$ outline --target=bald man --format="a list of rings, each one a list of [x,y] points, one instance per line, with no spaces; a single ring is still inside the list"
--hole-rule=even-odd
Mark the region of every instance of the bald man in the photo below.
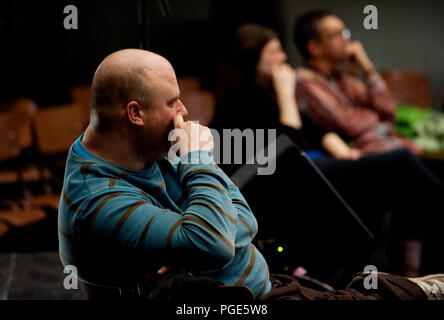
[[[135,49],[127,49],[110,54],[97,68],[92,82],[91,121],[86,130],[72,146],[69,152],[59,210],[59,244],[61,261],[66,266],[75,266],[78,278],[92,287],[119,294],[138,290],[139,281],[146,276],[177,268],[189,270],[194,276],[205,276],[225,285],[244,285],[256,299],[274,299],[284,296],[288,299],[381,299],[379,294],[346,290],[336,293],[315,291],[301,286],[295,279],[287,276],[269,276],[267,263],[252,241],[257,231],[256,219],[239,190],[213,161],[211,134],[207,128],[182,119],[188,112],[180,100],[180,93],[173,67],[166,59],[154,53]],[[422,288],[406,278],[380,274],[380,284],[386,297],[428,299]],[[182,130],[178,148],[180,160],[170,162],[166,156],[170,147],[169,133],[173,128]],[[210,139],[191,143],[193,129],[201,131]],[[354,282],[362,284],[362,277]],[[390,283],[397,283],[396,289]]]
[[[98,67],[92,82],[91,122],[84,133],[73,145],[69,153],[59,214],[59,238],[61,259],[64,265],[76,265],[80,280],[105,287],[132,288],[140,277],[149,272],[154,272],[165,265],[184,267],[196,275],[206,275],[225,284],[243,284],[251,290],[254,296],[260,297],[271,289],[267,266],[262,255],[251,243],[257,229],[257,223],[248,205],[237,188],[213,161],[211,140],[200,142],[193,146],[190,135],[194,125],[203,133],[209,129],[182,119],[188,114],[179,97],[180,92],[172,65],[161,56],[144,50],[128,49],[110,54]],[[176,143],[183,144],[179,149],[182,163],[172,164],[166,158],[170,145],[168,135],[172,128],[181,129],[190,136],[188,143],[182,138]]]

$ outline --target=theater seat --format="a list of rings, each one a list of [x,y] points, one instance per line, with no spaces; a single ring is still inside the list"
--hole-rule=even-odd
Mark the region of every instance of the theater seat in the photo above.
[[[16,210],[10,209],[0,209],[0,222],[7,225],[8,227],[11,226],[17,228],[24,227],[43,220],[46,218],[46,214],[43,210],[37,209],[20,209]]]
[[[431,102],[430,83],[427,74],[411,70],[386,70],[381,72],[381,74],[398,103],[403,104],[408,104],[420,107],[421,108],[426,108],[431,106]]]

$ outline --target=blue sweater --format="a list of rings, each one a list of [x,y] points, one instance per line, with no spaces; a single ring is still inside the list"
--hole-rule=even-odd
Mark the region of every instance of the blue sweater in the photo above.
[[[81,144],[80,137],[69,151],[65,173],[63,190],[59,208],[59,244],[61,261],[65,265],[76,265],[80,280],[102,285],[123,287],[132,286],[144,273],[156,271],[161,265],[186,266],[196,276],[209,276],[227,285],[242,284],[250,288],[257,298],[266,294],[271,288],[267,264],[261,253],[251,243],[257,231],[257,221],[239,190],[215,163],[201,160],[213,157],[211,153],[204,151],[196,151],[187,154],[188,164],[172,164],[165,159],[139,171],[124,169],[91,155]]]

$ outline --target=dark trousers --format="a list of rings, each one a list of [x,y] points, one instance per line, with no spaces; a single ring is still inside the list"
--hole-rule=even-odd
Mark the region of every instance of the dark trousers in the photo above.
[[[272,300],[427,300],[427,297],[420,287],[411,281],[404,277],[390,274],[377,273],[377,289],[366,289],[364,285],[364,280],[370,274],[358,273],[352,280],[345,289],[334,292],[326,291],[320,291],[302,286],[297,280],[292,277],[285,275],[275,274],[270,276],[272,287],[271,291],[264,296],[261,300],[271,301]]]
[[[424,257],[426,264],[423,268],[428,273],[438,272],[444,265],[444,260],[441,253],[444,249],[444,242],[440,236],[440,229],[444,223],[444,187],[440,180],[427,168],[421,160],[406,149],[399,149],[393,151],[364,157],[357,161],[352,161],[329,159],[322,159],[315,161],[316,164],[368,226],[377,234],[385,213],[391,210],[393,214],[390,228],[391,250],[395,253],[401,252],[399,246],[402,240],[415,239],[422,240],[424,244]]]
[[[380,222],[382,212],[393,209],[397,228],[403,238],[412,238],[423,239],[427,238],[431,225],[444,221],[444,187],[440,180],[430,172],[420,159],[406,149],[399,149],[393,151],[367,156],[355,161],[340,160],[328,158],[315,161],[316,164],[352,207],[362,216],[366,223],[373,227]]]

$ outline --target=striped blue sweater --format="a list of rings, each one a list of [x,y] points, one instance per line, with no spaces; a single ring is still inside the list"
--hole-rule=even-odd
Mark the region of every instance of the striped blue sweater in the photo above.
[[[135,280],[145,273],[156,270],[162,265],[185,266],[195,275],[211,277],[227,285],[242,284],[250,288],[257,298],[265,294],[271,289],[266,261],[251,242],[257,231],[256,219],[239,190],[215,163],[209,164],[201,160],[212,156],[211,152],[197,151],[186,154],[189,164],[172,164],[165,159],[139,171],[123,169],[91,155],[81,146],[80,139],[70,148],[65,172],[64,183],[59,209],[59,245],[61,261],[65,265],[76,265],[80,280],[108,286],[132,286]],[[192,160],[201,164],[193,164]]]

